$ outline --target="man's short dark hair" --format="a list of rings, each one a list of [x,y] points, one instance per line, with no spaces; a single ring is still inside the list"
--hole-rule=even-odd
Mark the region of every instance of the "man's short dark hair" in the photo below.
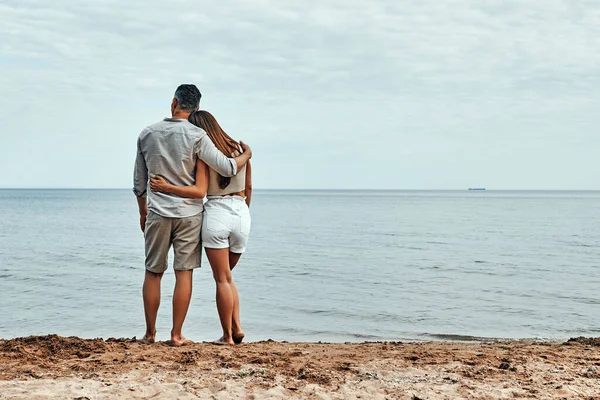
[[[193,84],[181,84],[176,90],[174,96],[178,103],[178,108],[184,111],[192,112],[198,109],[201,96],[199,89]]]

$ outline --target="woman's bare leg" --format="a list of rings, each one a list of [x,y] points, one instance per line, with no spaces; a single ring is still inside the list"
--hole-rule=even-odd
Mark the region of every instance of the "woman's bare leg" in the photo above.
[[[237,344],[241,343],[244,337],[245,336],[241,327],[240,316],[239,295],[236,286],[232,280],[231,285],[233,297],[233,303],[232,326],[232,337],[235,343]],[[234,253],[230,252],[229,255],[230,270],[232,270],[237,264],[242,254]]]
[[[233,305],[234,303],[231,281],[231,271],[229,261],[229,249],[213,249],[205,248],[206,253],[211,266],[216,284],[216,300],[218,312],[223,331],[223,336],[217,342],[225,344],[234,344],[232,336]]]

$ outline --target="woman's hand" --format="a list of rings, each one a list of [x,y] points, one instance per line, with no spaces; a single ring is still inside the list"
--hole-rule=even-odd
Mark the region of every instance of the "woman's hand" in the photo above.
[[[159,176],[156,176],[151,178],[150,183],[151,190],[154,192],[160,192],[164,193],[169,192],[171,186],[163,177]]]

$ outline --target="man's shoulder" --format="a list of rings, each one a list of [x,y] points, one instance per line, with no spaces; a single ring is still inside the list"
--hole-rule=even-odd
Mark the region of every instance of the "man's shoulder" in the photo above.
[[[173,131],[177,132],[178,131],[191,138],[198,140],[207,135],[207,133],[202,129],[186,120],[182,120],[175,122],[168,119],[163,119],[144,128],[140,134],[140,138],[145,137],[154,133]]]
[[[193,124],[188,121],[183,121],[181,127],[185,134],[188,135],[192,136],[198,139],[200,139],[208,134],[201,128]]]
[[[142,130],[139,136],[141,138],[143,138],[153,133],[158,132],[164,131],[165,127],[166,127],[165,122],[164,120],[161,120],[149,125]]]

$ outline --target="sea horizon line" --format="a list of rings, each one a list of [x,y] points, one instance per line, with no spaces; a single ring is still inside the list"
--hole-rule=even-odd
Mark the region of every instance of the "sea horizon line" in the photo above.
[[[461,192],[465,191],[476,192],[600,192],[600,188],[594,189],[550,189],[543,188],[527,189],[519,188],[515,189],[507,188],[494,188],[474,189],[468,188],[399,188],[395,189],[385,188],[289,188],[254,188],[254,191],[278,191],[297,192],[301,191],[322,192],[371,192],[375,191],[380,192]],[[79,190],[84,191],[100,191],[104,190],[121,191],[127,190],[131,192],[131,188],[107,187],[0,187],[0,191],[16,190],[29,191],[40,190],[71,191],[75,191]]]

